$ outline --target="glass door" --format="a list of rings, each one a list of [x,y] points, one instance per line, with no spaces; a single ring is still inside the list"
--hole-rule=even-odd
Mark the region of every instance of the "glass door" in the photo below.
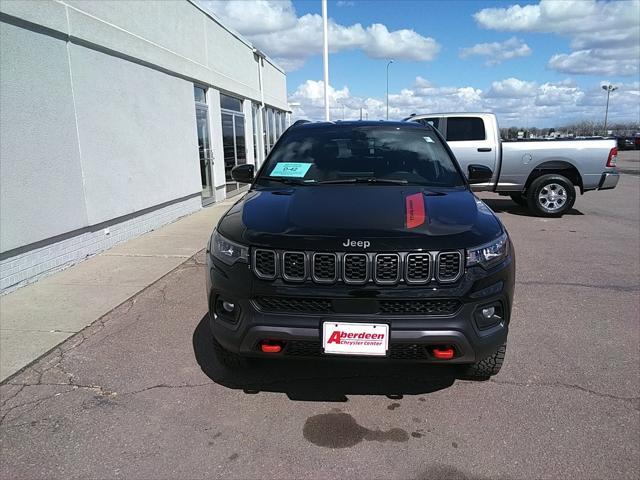
[[[194,86],[194,92],[196,112],[196,118],[199,158],[200,169],[202,189],[202,195],[203,203],[214,200],[214,188],[212,171],[213,159],[211,148],[209,123],[208,118],[208,107],[206,101],[206,90],[198,86]]]
[[[209,127],[208,120],[208,111],[206,107],[196,106],[196,113],[198,141],[201,177],[202,185],[202,197],[205,199],[212,197],[214,193],[214,188],[212,178],[212,157],[210,145]]]
[[[226,186],[227,193],[238,189],[240,185],[231,178],[231,170],[237,165],[246,163],[244,116],[240,114],[222,111],[222,122],[223,144],[225,168]]]

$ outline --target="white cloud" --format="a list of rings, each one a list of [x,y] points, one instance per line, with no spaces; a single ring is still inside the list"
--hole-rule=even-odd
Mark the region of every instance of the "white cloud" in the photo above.
[[[637,74],[640,55],[640,49],[628,48],[630,49],[599,49],[581,50],[573,52],[569,54],[559,54],[553,55],[549,61],[547,66],[562,73],[584,75],[608,75],[612,76],[621,75],[630,75]],[[632,58],[636,49],[637,50],[636,59]]]
[[[367,37],[365,42],[363,43],[362,48],[370,57],[377,58],[388,58],[401,59],[415,61],[426,61],[433,60],[440,50],[440,46],[434,39],[424,37],[412,30],[404,29],[390,32],[385,25],[379,24],[373,24],[366,29]]]
[[[538,5],[513,5],[507,8],[489,8],[481,10],[474,15],[475,20],[481,27],[503,31],[553,33],[571,38],[572,52],[555,54],[549,62],[547,67],[565,73],[595,75],[637,75],[640,55],[640,0],[610,2],[591,0],[542,0]]]
[[[402,119],[413,113],[457,112],[486,111],[496,113],[502,126],[536,126],[541,127],[560,126],[567,123],[580,120],[602,121],[605,97],[601,87],[606,81],[596,83],[584,90],[569,80],[539,84],[515,78],[509,78],[494,82],[487,91],[469,86],[439,86],[422,77],[417,77],[412,85],[389,95],[389,113],[391,119]],[[330,85],[329,92],[332,119],[358,119],[362,107],[363,118],[381,119],[386,117],[386,102],[384,98],[363,97],[353,96],[347,85],[338,90]],[[611,94],[609,114],[612,122],[629,121],[640,122],[640,82],[618,85],[619,89]],[[323,82],[309,80],[299,86],[288,100],[301,105],[293,108],[294,118],[324,119]]]
[[[494,81],[486,96],[490,98],[518,98],[527,97],[533,95],[537,87],[534,82],[523,81],[513,77],[498,81]]]
[[[216,0],[206,0],[201,3],[207,7],[231,26],[246,35],[262,34],[275,32],[294,27],[297,19],[292,3],[287,1],[253,0],[250,5],[246,2],[240,1]]]
[[[200,2],[210,9],[225,22],[244,35],[255,45],[273,58],[288,71],[300,68],[308,57],[322,53],[322,16],[317,14],[308,14],[298,17],[290,1],[259,0],[238,2],[208,1]],[[412,30],[406,29],[391,31],[383,24],[373,24],[365,28],[359,23],[348,25],[340,24],[329,18],[329,47],[332,52],[354,49],[362,49],[370,58],[392,58],[413,61],[426,61],[434,59],[440,49],[440,45],[432,38],[423,36]]]
[[[481,56],[487,58],[485,65],[490,66],[496,65],[506,60],[531,55],[532,51],[528,45],[516,37],[513,37],[503,42],[481,43],[473,46],[461,49],[459,56],[464,59],[473,56]]]

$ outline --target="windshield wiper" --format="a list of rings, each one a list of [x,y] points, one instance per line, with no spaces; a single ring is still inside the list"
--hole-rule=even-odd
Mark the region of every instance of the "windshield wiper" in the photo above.
[[[410,183],[406,180],[377,178],[372,177],[368,177],[362,178],[350,178],[344,179],[328,180],[317,182],[317,184],[345,184],[356,183],[379,184],[399,184],[404,185]]]
[[[291,185],[314,185],[318,183],[313,180],[311,181],[305,181],[301,179],[288,177],[266,177],[263,179],[270,181]]]

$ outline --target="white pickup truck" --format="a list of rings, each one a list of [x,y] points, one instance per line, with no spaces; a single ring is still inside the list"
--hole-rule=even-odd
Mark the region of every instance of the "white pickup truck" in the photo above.
[[[489,113],[437,113],[413,115],[404,120],[431,125],[440,131],[465,173],[469,173],[469,165],[476,170],[484,168],[491,170],[491,181],[484,183],[477,183],[471,186],[476,190],[492,191],[502,195],[509,195],[518,204],[529,207],[536,214],[542,216],[561,216],[573,207],[576,196],[576,186],[583,192],[616,188],[619,177],[615,164],[617,154],[616,141],[609,139],[559,140],[525,140],[509,141],[501,140],[496,115]]]

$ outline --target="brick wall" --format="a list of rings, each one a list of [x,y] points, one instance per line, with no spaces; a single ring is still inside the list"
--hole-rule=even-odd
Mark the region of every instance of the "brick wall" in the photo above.
[[[11,256],[0,261],[0,294],[5,294],[29,283],[73,265],[91,256],[113,247],[117,244],[158,228],[183,216],[201,209],[201,198],[197,196],[128,219],[121,222],[108,225],[94,231],[85,231],[75,236],[50,244]]]

